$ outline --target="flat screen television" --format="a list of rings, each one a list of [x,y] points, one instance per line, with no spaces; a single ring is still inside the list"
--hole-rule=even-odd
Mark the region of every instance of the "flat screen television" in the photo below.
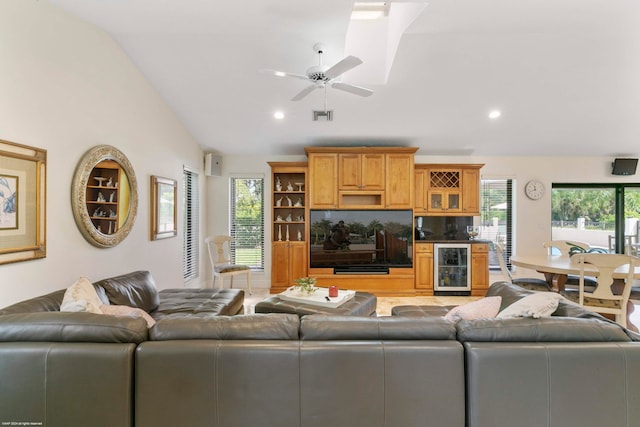
[[[411,210],[310,210],[310,268],[333,268],[335,274],[388,274],[389,268],[411,268],[413,264],[412,257],[413,235],[413,216]]]
[[[635,175],[636,171],[638,160],[637,158],[616,158],[612,166],[612,175]]]

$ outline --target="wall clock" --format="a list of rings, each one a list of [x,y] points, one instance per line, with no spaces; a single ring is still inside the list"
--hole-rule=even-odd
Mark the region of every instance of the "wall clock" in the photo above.
[[[526,196],[532,200],[538,200],[542,198],[545,192],[545,187],[543,183],[537,180],[531,180],[525,184],[525,192]]]

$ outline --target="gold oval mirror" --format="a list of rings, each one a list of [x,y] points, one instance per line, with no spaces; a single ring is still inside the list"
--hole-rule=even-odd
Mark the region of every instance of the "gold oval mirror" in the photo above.
[[[83,156],[76,169],[72,185],[72,209],[76,223],[85,239],[95,246],[102,247],[112,247],[120,243],[130,233],[136,217],[138,201],[136,177],[132,167],[125,155],[114,147],[107,145],[100,145],[91,149]]]

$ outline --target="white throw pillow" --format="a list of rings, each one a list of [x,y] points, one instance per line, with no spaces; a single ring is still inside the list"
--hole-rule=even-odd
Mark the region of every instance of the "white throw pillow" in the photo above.
[[[81,277],[72,285],[66,290],[60,309],[61,312],[87,312],[99,314],[103,314],[99,307],[103,304],[91,282],[85,277]]]
[[[456,323],[459,320],[471,320],[478,319],[495,318],[499,311],[501,303],[501,296],[491,296],[493,297],[488,297],[459,306],[452,308],[445,316],[445,318]]]
[[[141,309],[127,306],[123,305],[101,305],[100,308],[104,314],[111,315],[119,316],[136,317],[140,317],[144,319],[147,323],[148,328],[152,327],[156,322],[148,313]]]
[[[504,318],[527,317],[537,318],[550,316],[557,309],[559,302],[563,298],[560,294],[552,292],[536,292],[519,300],[507,307],[498,314],[496,318]]]

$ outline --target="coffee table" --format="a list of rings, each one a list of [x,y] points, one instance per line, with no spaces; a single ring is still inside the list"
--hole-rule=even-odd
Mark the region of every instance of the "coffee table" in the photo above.
[[[356,292],[353,298],[337,307],[325,307],[317,305],[308,304],[301,302],[284,300],[277,295],[271,296],[255,305],[255,313],[285,313],[296,314],[301,317],[305,315],[314,314],[340,315],[363,316],[376,316],[377,299],[375,295],[365,292]]]

